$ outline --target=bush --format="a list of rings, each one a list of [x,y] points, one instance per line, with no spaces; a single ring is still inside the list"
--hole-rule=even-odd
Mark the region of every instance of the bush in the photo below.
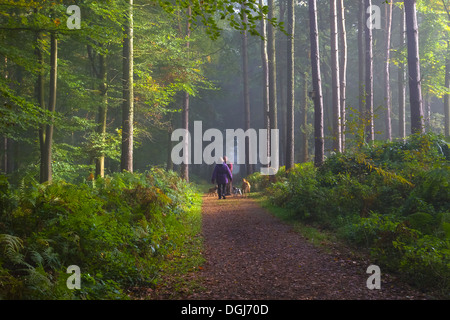
[[[448,260],[448,244],[450,232],[450,160],[448,144],[440,137],[433,134],[411,135],[406,141],[398,141],[364,146],[341,154],[332,154],[319,169],[315,168],[312,163],[298,165],[283,178],[269,185],[265,192],[273,204],[292,209],[300,220],[334,230],[347,241],[353,245],[370,249],[373,258],[393,270],[399,270],[408,275],[421,271],[420,286],[448,288],[448,271],[450,267]]]
[[[75,185],[57,181],[49,185],[32,184],[26,188],[14,189],[2,186],[1,191],[0,240],[0,249],[8,253],[0,258],[0,297],[27,299],[102,299],[127,298],[124,289],[136,285],[152,285],[158,276],[163,260],[170,252],[183,245],[185,231],[185,221],[190,208],[199,204],[199,198],[193,189],[174,173],[156,169],[143,173],[122,173],[98,179],[88,184]],[[66,268],[70,265],[78,265],[82,272],[82,290],[71,291],[66,288]]]

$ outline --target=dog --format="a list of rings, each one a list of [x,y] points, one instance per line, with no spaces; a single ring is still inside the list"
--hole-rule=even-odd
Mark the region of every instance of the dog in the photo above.
[[[242,192],[243,196],[245,196],[246,197],[249,192],[250,194],[251,187],[250,183],[245,179],[243,179],[242,188]]]
[[[238,196],[238,195],[242,196],[242,190],[239,188],[233,187],[233,194],[234,196]]]
[[[216,196],[217,194],[217,188],[218,190],[217,185],[216,187],[210,188],[208,192],[208,196]]]

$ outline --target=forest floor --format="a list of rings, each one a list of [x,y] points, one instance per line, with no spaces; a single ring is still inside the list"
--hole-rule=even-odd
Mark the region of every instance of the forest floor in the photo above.
[[[148,295],[146,299],[227,300],[372,300],[418,300],[429,299],[426,295],[415,290],[400,281],[397,277],[381,272],[381,289],[370,290],[365,283],[370,276],[366,271],[371,262],[362,255],[356,254],[344,246],[320,247],[311,243],[289,225],[274,217],[259,205],[254,199],[229,197],[225,200],[204,196],[202,216],[202,235],[204,239],[204,264],[192,272],[182,276],[183,280],[178,277],[169,279]]]

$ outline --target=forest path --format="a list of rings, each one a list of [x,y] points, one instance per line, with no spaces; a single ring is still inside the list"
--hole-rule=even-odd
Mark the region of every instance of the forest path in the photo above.
[[[191,292],[185,299],[223,300],[228,299],[283,300],[338,299],[424,299],[424,296],[399,283],[395,278],[381,273],[381,290],[369,290],[365,284],[369,276],[366,272],[369,262],[357,261],[344,257],[340,252],[327,253],[323,250],[314,246],[289,226],[271,215],[250,198],[240,198],[229,197],[224,200],[205,196],[203,204],[203,233],[205,249],[204,256],[206,261],[201,271],[196,276],[204,289],[197,292]]]

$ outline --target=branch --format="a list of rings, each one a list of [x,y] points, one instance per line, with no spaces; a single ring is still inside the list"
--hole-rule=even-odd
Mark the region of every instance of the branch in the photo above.
[[[445,4],[445,0],[442,0],[443,5],[447,13],[448,17],[448,22],[450,26],[450,12],[449,7],[448,9],[446,2]]]

